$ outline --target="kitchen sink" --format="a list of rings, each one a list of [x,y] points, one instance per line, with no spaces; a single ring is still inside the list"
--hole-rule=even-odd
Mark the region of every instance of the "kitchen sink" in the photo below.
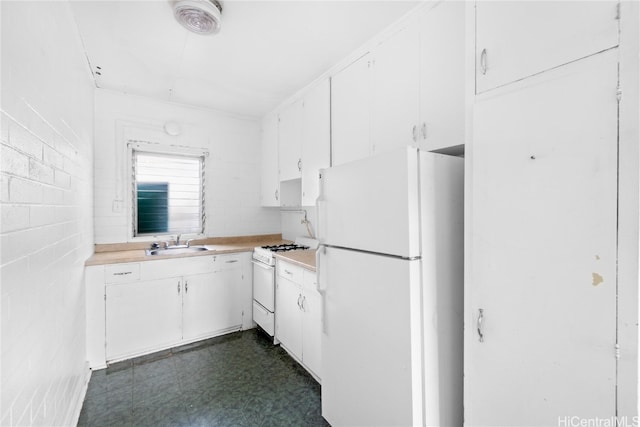
[[[151,256],[158,255],[179,255],[184,254],[195,253],[203,251],[208,251],[207,247],[199,246],[191,246],[193,247],[167,248],[162,248],[156,249],[146,250],[146,254]]]

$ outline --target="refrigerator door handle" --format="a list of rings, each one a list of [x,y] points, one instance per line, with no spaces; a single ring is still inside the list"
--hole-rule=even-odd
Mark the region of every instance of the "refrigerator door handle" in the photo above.
[[[321,276],[322,272],[320,265],[321,253],[326,255],[326,248],[324,245],[320,245],[315,254],[316,258],[316,270],[318,275],[317,279],[316,288],[321,297],[321,321],[322,333],[326,333],[325,310],[325,301],[326,289],[321,286],[322,280]]]
[[[323,296],[324,296],[326,289],[321,286],[322,281],[320,276],[322,274],[320,265],[321,255],[322,254],[326,254],[326,246],[322,245],[320,245],[317,250],[315,255],[316,261],[316,270],[318,275],[318,279],[316,285],[316,290]]]
[[[324,227],[322,221],[326,218],[325,211],[326,208],[324,196],[324,184],[323,177],[324,169],[320,169],[318,176],[318,196],[316,199],[316,216],[317,220],[316,231],[316,238],[321,245],[323,243],[324,235],[323,237]]]

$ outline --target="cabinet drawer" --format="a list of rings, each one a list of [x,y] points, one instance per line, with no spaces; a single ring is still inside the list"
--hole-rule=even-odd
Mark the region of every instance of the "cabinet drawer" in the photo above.
[[[289,263],[278,260],[277,263],[277,275],[292,281],[298,284],[302,284],[303,274],[303,268]]]
[[[108,284],[136,281],[140,279],[140,266],[139,262],[134,264],[119,264],[109,265],[105,267],[105,283]]]
[[[213,263],[215,271],[228,270],[228,269],[241,268],[242,262],[243,254],[231,254],[227,255],[213,255]]]

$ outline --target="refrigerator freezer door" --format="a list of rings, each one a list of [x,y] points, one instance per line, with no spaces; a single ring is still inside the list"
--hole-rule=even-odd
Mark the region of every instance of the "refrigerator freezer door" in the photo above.
[[[341,249],[320,247],[319,270],[320,291],[323,296],[322,376],[322,415],[333,426],[376,425],[423,425],[422,344],[420,294],[420,262]]]
[[[321,243],[333,246],[350,248],[411,258],[420,256],[419,239],[420,235],[419,184],[418,174],[419,170],[418,149],[410,147],[405,148],[330,168],[323,171],[321,181],[321,193],[318,203],[319,226],[318,231]]]

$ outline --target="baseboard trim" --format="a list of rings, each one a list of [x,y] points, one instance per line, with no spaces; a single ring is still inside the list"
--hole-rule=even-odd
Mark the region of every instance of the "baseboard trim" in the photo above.
[[[63,425],[73,426],[77,426],[85,397],[88,389],[89,382],[91,375],[91,370],[88,362],[85,362],[84,375],[79,382],[80,384],[76,385],[75,389],[79,390],[75,393],[75,403],[71,405],[68,412]]]

